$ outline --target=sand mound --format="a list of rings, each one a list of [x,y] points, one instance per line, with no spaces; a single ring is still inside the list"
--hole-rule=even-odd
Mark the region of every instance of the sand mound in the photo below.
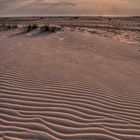
[[[97,140],[115,140],[119,139],[136,140],[140,140],[140,89],[139,85],[140,81],[140,76],[139,53],[136,46],[131,47],[122,43],[117,40],[99,36],[95,34],[76,32],[68,32],[70,31],[60,32],[46,36],[31,37],[24,35],[10,37],[13,32],[1,32],[0,35],[0,138],[10,140],[22,139],[47,140],[55,139],[76,140],[86,139]]]

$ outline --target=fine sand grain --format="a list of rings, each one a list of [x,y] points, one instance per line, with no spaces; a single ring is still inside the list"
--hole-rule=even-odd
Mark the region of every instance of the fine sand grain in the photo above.
[[[125,34],[128,34],[133,36],[137,34],[131,31],[123,33],[122,32],[114,36],[113,33],[94,29],[92,33],[84,29],[83,31],[76,30],[72,31],[67,29],[51,34],[44,34],[34,35],[34,32],[16,35],[17,31],[1,31],[0,34],[0,136],[1,140],[21,140],[25,139],[40,140],[89,140],[140,140],[140,53],[139,40],[130,44],[128,36],[127,41],[123,41]]]

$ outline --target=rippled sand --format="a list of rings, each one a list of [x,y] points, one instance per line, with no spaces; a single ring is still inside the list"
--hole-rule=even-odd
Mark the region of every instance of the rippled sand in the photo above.
[[[121,40],[124,39],[124,34],[128,34],[128,32],[122,33],[115,35],[111,32],[95,29],[92,32],[86,29],[74,30],[67,28],[63,31],[61,31],[51,34],[41,34],[35,35],[35,31],[28,33],[16,35],[20,31],[1,31],[0,34],[0,138],[3,140],[29,139],[38,140],[63,140],[79,140],[84,139],[99,140],[140,140],[140,65],[140,53],[139,40],[135,43],[125,42]],[[130,31],[129,36],[132,34],[137,34],[136,32]]]

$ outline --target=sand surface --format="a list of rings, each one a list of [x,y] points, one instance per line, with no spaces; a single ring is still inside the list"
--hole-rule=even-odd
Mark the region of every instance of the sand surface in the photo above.
[[[89,140],[140,140],[140,47],[139,32],[126,31],[116,35],[114,33],[96,29],[92,32],[87,30],[77,30],[65,29],[64,31],[60,31],[53,34],[40,34],[36,35],[35,31],[25,34],[17,35],[17,31],[1,31],[0,34],[0,136],[1,140],[20,140],[24,139],[41,140]]]

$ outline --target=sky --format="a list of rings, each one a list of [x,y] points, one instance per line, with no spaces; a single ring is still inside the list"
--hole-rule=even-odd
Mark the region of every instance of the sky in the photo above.
[[[102,16],[106,15],[117,16],[140,16],[140,0],[0,0],[0,16],[25,16],[40,15],[44,16],[51,15],[86,15],[95,16],[99,15]]]

